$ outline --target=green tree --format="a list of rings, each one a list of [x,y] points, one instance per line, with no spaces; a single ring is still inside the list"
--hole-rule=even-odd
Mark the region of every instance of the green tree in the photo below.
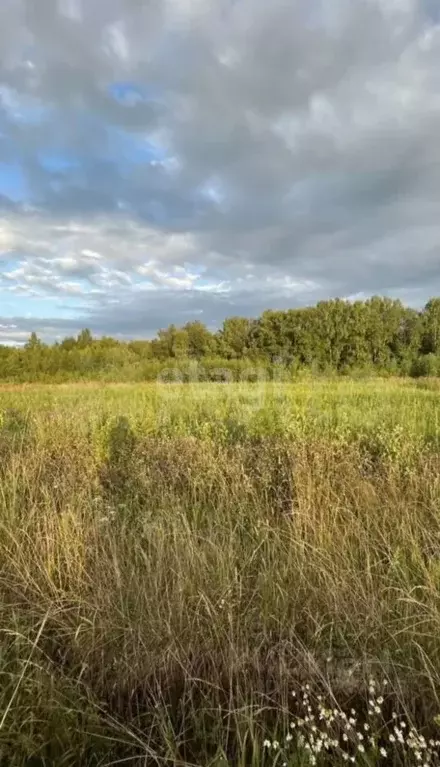
[[[64,353],[65,350],[66,352],[71,351],[76,347],[77,342],[75,338],[73,337],[65,337],[60,344],[60,347]]]
[[[79,333],[77,340],[77,344],[78,348],[83,349],[88,347],[92,345],[93,339],[91,331],[87,327]]]
[[[152,357],[152,342],[147,340],[134,340],[129,342],[128,343],[128,348],[135,354],[140,358],[147,359]]]
[[[213,334],[208,329],[205,324],[197,320],[198,321],[189,322],[182,328],[186,331],[188,338],[188,355],[192,357],[199,358],[215,353],[216,349],[216,340]]]
[[[219,353],[223,356],[229,359],[244,358],[249,350],[252,321],[243,317],[231,317],[224,320],[222,328],[219,332],[218,339]]]
[[[272,361],[279,360],[288,361],[292,353],[292,340],[290,334],[290,326],[288,320],[288,313],[283,311],[266,310],[255,323],[251,326],[249,335],[251,347],[254,351]]]
[[[36,332],[32,332],[29,338],[24,347],[27,350],[33,350],[40,349],[43,345]]]
[[[431,298],[425,306],[424,313],[423,333],[422,342],[422,352],[425,354],[434,354],[436,355],[440,353],[440,298]]]
[[[168,328],[158,331],[158,338],[153,340],[152,345],[152,352],[154,356],[160,359],[177,358],[186,357],[189,353],[189,334],[185,328],[178,328],[172,323]]]
[[[155,358],[162,359],[167,359],[172,357],[173,338],[176,331],[175,325],[170,325],[168,328],[159,330],[156,338],[152,342],[152,353]]]

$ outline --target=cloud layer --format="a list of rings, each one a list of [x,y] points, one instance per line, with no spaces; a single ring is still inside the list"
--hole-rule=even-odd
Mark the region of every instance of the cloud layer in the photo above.
[[[166,324],[198,317],[213,326],[232,313],[255,315],[265,308],[299,305],[335,295],[392,294],[416,305],[440,291],[440,142],[440,13],[428,0],[223,0],[2,0],[0,14],[0,340],[16,341],[33,328],[52,338],[88,325],[96,332],[145,337]]]

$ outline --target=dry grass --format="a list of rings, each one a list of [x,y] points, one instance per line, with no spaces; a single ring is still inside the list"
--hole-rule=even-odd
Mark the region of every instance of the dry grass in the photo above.
[[[369,679],[388,680],[379,729],[389,720],[393,709],[428,737],[435,734],[434,718],[440,713],[440,458],[437,447],[436,392],[402,383],[353,384],[349,382],[272,389],[261,397],[252,387],[194,387],[177,393],[151,387],[106,388],[104,392],[69,389],[3,394],[3,423],[0,435],[0,763],[7,765],[102,765],[124,760],[128,764],[219,765],[225,760],[236,765],[308,764],[309,756],[295,739],[287,757],[262,746],[265,739],[280,739],[294,713],[291,693],[308,683],[312,701],[320,694],[334,707],[367,716]],[[374,764],[381,754],[358,752],[356,762]],[[339,764],[337,752],[318,755],[318,763]],[[395,753],[395,764],[410,763],[413,757]]]

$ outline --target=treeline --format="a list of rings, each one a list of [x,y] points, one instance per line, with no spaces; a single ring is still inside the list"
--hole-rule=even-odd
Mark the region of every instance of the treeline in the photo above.
[[[183,377],[218,380],[225,376],[234,379],[252,377],[252,368],[266,371],[269,375],[281,368],[287,376],[295,376],[303,371],[318,374],[364,374],[424,376],[440,374],[440,298],[431,299],[421,312],[404,306],[401,301],[380,297],[373,297],[365,301],[350,302],[339,299],[319,302],[316,306],[284,311],[267,310],[257,319],[229,317],[217,332],[212,333],[202,322],[192,321],[180,328],[173,325],[161,330],[153,340],[120,341],[110,337],[93,338],[91,332],[85,328],[79,335],[50,345],[44,344],[34,332],[23,348],[0,346],[0,378],[5,381],[64,381],[81,379],[119,381],[155,380],[160,376],[173,378],[171,369],[179,370]]]

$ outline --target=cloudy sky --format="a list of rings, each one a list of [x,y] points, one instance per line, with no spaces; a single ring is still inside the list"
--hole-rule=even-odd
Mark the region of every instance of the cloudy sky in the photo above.
[[[229,314],[256,315],[266,308],[299,306],[332,296],[361,297],[375,293],[397,296],[416,307],[440,291],[440,1],[432,0],[0,0],[0,342],[21,342],[33,328],[50,340],[88,326],[95,332],[147,338],[171,322],[181,323],[196,318],[216,327]]]

